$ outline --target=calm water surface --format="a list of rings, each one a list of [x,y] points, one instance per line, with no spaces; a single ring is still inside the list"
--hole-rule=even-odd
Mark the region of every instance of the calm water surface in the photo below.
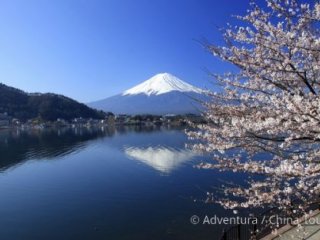
[[[194,164],[210,159],[195,154],[185,149],[186,137],[182,130],[162,128],[153,129],[139,128],[121,128],[117,129],[67,129],[34,131],[0,130],[0,239],[9,240],[33,240],[42,239],[77,240],[82,239],[129,240],[204,239],[218,239],[223,226],[201,225],[191,225],[190,216],[197,215],[202,219],[205,215],[214,216],[224,216],[233,214],[216,205],[203,203],[206,193],[225,180],[231,180],[227,173],[220,173],[210,170],[201,170],[194,168]],[[232,175],[233,181],[241,181],[242,175]]]

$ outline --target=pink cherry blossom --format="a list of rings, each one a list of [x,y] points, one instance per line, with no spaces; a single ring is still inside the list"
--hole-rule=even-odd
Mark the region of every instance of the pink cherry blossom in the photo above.
[[[195,130],[188,132],[190,139],[196,141],[192,146],[194,150],[213,155],[214,162],[200,164],[199,168],[239,171],[266,176],[262,181],[251,180],[248,187],[241,187],[237,186],[224,189],[225,195],[239,197],[240,201],[228,199],[210,199],[228,208],[244,207],[248,208],[269,205],[277,205],[281,208],[288,208],[292,200],[297,198],[305,202],[311,201],[320,194],[320,44],[320,4],[316,2],[314,4],[300,3],[295,0],[267,0],[268,8],[263,8],[252,2],[250,9],[245,16],[236,16],[238,20],[242,22],[241,27],[233,27],[229,25],[224,32],[225,46],[217,46],[213,44],[205,44],[206,48],[215,56],[237,67],[239,71],[218,75],[212,74],[217,83],[222,88],[209,94],[211,100],[205,103],[206,110],[203,115],[208,123],[196,126]]]

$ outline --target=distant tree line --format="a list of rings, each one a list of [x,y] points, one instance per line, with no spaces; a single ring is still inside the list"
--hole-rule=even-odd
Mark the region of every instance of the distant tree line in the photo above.
[[[0,113],[6,113],[11,116],[19,119],[23,121],[34,118],[40,118],[46,121],[54,121],[58,118],[62,118],[68,120],[81,117],[86,118],[103,119],[106,115],[104,112],[89,108],[89,107],[70,98],[60,95],[50,93],[42,94],[29,94],[22,91],[18,89],[10,87],[0,83]]]

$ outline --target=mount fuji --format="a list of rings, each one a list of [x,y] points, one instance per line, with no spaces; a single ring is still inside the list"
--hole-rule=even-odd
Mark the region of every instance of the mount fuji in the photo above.
[[[88,106],[101,110],[112,112],[116,114],[151,114],[155,115],[176,114],[199,114],[202,108],[198,100],[203,100],[206,96],[204,90],[191,85],[168,73],[160,73],[134,87],[127,90],[120,94],[95,102],[89,103]]]

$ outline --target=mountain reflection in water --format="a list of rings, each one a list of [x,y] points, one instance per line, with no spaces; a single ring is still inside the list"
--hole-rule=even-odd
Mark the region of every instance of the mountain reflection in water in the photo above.
[[[145,148],[131,147],[127,147],[125,150],[126,155],[133,159],[137,160],[150,166],[158,171],[165,173],[169,173],[180,166],[184,163],[192,159],[196,155],[192,151],[184,149],[176,149],[162,146],[158,146],[154,147],[150,146]]]
[[[88,146],[90,141],[101,139],[105,139],[108,145],[114,145],[115,142],[106,140],[115,136],[120,136],[125,135],[132,136],[132,138],[119,138],[126,141],[117,143],[118,147],[128,156],[143,162],[151,166],[159,171],[168,173],[193,157],[192,153],[181,148],[172,148],[163,146],[168,141],[156,133],[165,129],[157,127],[144,128],[146,127],[123,127],[115,127],[96,128],[58,128],[35,130],[37,129],[25,129],[27,130],[14,129],[4,130],[0,131],[0,172],[9,168],[22,163],[28,160],[38,159],[54,159],[72,154],[82,150]],[[150,139],[149,135],[154,137],[151,138],[157,146],[150,146]],[[176,130],[169,130],[172,134],[176,134]],[[131,146],[128,148],[122,148],[127,145]],[[142,133],[137,136],[136,133]]]
[[[226,210],[218,206],[207,204],[200,200],[206,196],[206,191],[220,186],[219,179],[240,183],[244,178],[240,174],[232,180],[227,173],[219,174],[214,171],[203,171],[192,167],[202,161],[210,161],[210,157],[198,156],[186,149],[185,145],[188,141],[183,129],[166,127],[139,127],[96,128],[65,128],[34,130],[30,129],[20,130],[13,129],[0,131],[0,189],[1,193],[0,204],[0,239],[17,240],[25,239],[68,240],[103,240],[107,239],[126,240],[180,240],[213,239],[221,233],[223,226],[191,225],[189,220],[192,215],[218,214],[216,216],[226,216]]]

